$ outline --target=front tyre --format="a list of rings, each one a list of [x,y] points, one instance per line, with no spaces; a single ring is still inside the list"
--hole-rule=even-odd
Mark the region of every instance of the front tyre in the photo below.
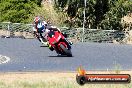
[[[72,57],[71,49],[69,50],[62,44],[60,44],[60,47],[68,57]]]

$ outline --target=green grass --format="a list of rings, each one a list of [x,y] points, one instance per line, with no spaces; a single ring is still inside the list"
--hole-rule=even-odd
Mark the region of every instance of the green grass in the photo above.
[[[51,72],[35,72],[27,73],[29,72],[26,72],[22,73],[0,73],[0,88],[132,88],[132,83],[126,84],[86,84],[82,86],[79,85],[76,81],[76,73],[67,73]],[[131,71],[127,72],[127,71],[125,72],[120,72],[123,73],[127,73],[131,74]],[[112,73],[115,72],[116,71],[112,71]],[[105,72],[107,73],[111,73],[111,72]],[[94,72],[90,72],[88,73],[92,73]],[[99,73],[97,72],[96,72],[94,73]]]
[[[53,81],[42,81],[38,82],[24,81],[16,81],[10,84],[5,83],[1,81],[0,84],[0,88],[132,88],[132,83],[128,84],[86,84],[83,86],[78,85],[75,81],[68,81],[64,80],[56,82],[55,80]]]

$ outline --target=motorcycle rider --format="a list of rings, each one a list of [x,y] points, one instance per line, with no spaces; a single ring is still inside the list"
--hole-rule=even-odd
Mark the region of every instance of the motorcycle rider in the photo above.
[[[43,33],[45,30],[45,24],[48,24],[44,21],[41,21],[39,16],[36,16],[34,19],[33,28],[33,32],[34,36],[38,37],[37,38],[41,43],[47,45],[45,44],[47,43],[42,40],[46,40],[45,39],[42,34],[43,34]]]
[[[42,41],[46,39],[47,42],[47,33],[52,30],[55,31],[60,31],[60,29],[54,26],[54,27],[50,25],[48,25],[46,21],[42,21],[39,16],[36,16],[34,19],[33,28],[33,32],[34,36],[38,37],[37,38],[41,43],[46,45],[48,43],[46,42]],[[45,36],[45,37],[44,38],[44,36]]]
[[[50,31],[58,31],[58,32],[61,32],[61,33],[65,37],[64,41],[66,41],[67,45],[69,45],[68,47],[69,47],[70,50],[71,46],[70,45],[72,45],[73,43],[67,40],[67,34],[64,33],[62,33],[61,30],[55,26],[49,25],[48,24],[45,26],[46,29],[50,30]],[[71,44],[69,45],[69,44]]]
[[[49,41],[47,39],[49,31],[56,31],[61,32],[60,29],[54,26],[46,24],[48,23],[46,22],[41,20],[39,16],[36,16],[34,20],[34,24],[33,28],[34,34],[41,43],[45,45],[48,45],[49,49],[53,51],[54,49],[50,46],[52,45],[49,45],[47,41]],[[65,38],[66,43],[67,41],[71,46],[72,44],[72,42],[70,42]],[[46,40],[46,42],[45,42],[42,40]],[[72,48],[70,46],[67,47]]]

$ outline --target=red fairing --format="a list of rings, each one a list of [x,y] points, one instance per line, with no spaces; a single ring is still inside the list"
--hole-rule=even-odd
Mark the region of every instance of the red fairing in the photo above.
[[[59,33],[57,32],[53,32],[55,33],[51,39],[49,36],[49,42],[52,46],[54,44],[51,44],[55,41],[58,42],[59,40],[57,39],[62,37],[63,36]]]
[[[49,43],[55,51],[59,54],[63,55],[67,55],[68,57],[72,57],[72,55],[70,45],[68,45],[68,43],[65,38],[60,32],[56,31],[50,31],[48,34],[48,39]],[[51,50],[51,47],[50,48]]]
[[[52,38],[48,37],[49,42],[51,46],[55,48],[56,47],[59,47],[57,48],[62,51],[61,47],[60,49],[60,44],[62,44],[66,47],[67,47],[66,43],[64,41],[60,41],[60,39],[64,39],[65,38],[60,32],[56,31],[53,33],[55,33]],[[56,46],[55,45],[55,43],[58,43],[58,45]]]

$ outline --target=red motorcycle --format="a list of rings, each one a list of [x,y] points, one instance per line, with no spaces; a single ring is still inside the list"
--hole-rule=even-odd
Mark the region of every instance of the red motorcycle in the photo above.
[[[67,41],[62,33],[58,31],[50,31],[48,34],[48,41],[50,46],[51,44],[50,50],[54,51],[52,50],[54,50],[59,54],[64,55],[68,55],[66,56],[72,57],[71,48],[71,47],[68,41]]]

